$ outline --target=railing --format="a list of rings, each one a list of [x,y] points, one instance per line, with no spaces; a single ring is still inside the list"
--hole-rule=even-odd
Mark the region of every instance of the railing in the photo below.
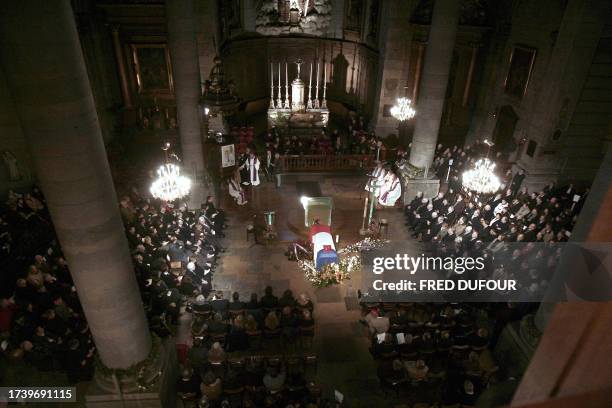
[[[340,171],[351,171],[364,169],[369,170],[374,166],[375,155],[292,155],[290,156],[280,156],[280,166],[279,171],[284,173],[297,172],[317,172]]]

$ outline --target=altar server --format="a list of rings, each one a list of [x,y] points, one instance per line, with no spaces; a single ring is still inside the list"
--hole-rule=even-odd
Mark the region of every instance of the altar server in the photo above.
[[[246,164],[250,156],[250,149],[246,147],[246,150],[239,155],[238,162],[238,168],[240,172],[240,182],[244,185],[250,185],[249,179],[249,175],[248,168]]]
[[[368,183],[366,185],[365,190],[369,192],[375,191],[377,186],[380,187],[384,183],[384,179],[386,174],[386,171],[383,166],[383,162],[377,161],[376,166],[372,172],[372,173],[368,175],[369,177]],[[378,191],[380,194],[380,189]]]

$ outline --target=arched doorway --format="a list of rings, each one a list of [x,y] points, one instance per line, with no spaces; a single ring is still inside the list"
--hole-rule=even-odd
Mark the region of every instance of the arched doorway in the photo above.
[[[511,154],[516,148],[516,143],[513,137],[515,130],[516,124],[518,120],[518,116],[514,110],[510,105],[505,105],[500,108],[497,115],[497,120],[494,131],[493,130],[492,140],[495,144],[496,150],[505,154]]]

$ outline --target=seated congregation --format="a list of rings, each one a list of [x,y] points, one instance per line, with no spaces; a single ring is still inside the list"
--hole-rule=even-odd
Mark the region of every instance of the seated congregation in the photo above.
[[[0,218],[2,227],[2,302],[0,312],[0,332],[3,355],[10,359],[23,359],[40,371],[66,371],[70,384],[91,379],[94,365],[95,347],[66,261],[63,256],[42,193],[35,186],[29,194],[11,193]],[[172,325],[176,323],[185,302],[192,296],[209,296],[217,257],[224,249],[221,245],[225,223],[225,213],[216,209],[210,196],[201,211],[190,211],[149,199],[143,199],[135,189],[119,203],[125,226],[127,239],[134,258],[134,271],[141,293],[151,330],[162,338],[172,333]]]
[[[197,401],[200,406],[241,406],[245,407],[276,406],[286,406],[291,403],[318,406],[327,406],[325,400],[321,398],[320,388],[311,377],[317,366],[317,355],[310,350],[314,333],[313,304],[304,293],[295,298],[290,290],[285,290],[280,298],[275,295],[271,287],[267,287],[262,297],[253,293],[247,301],[242,301],[238,293],[233,293],[231,301],[224,299],[221,293],[217,293],[209,302],[201,295],[196,297],[188,308],[192,312],[191,331],[191,347],[185,347],[179,355],[183,369],[181,377],[176,384],[179,397],[187,404]]]
[[[489,260],[504,256],[512,261],[494,271],[498,278],[514,278],[533,293],[544,294],[559,258],[553,244],[568,241],[589,190],[579,191],[572,185],[561,186],[551,183],[542,190],[533,192],[522,186],[524,175],[521,171],[513,174],[500,154],[496,159],[503,173],[500,190],[491,194],[479,194],[463,189],[460,175],[474,164],[477,157],[483,157],[484,145],[478,143],[468,148],[438,146],[433,169],[442,180],[449,174],[449,182],[435,198],[427,199],[420,192],[404,209],[406,225],[412,232],[412,237],[424,243],[426,253],[441,256],[484,256]],[[363,323],[367,324],[371,335],[371,352],[377,363],[377,372],[382,389],[402,395],[413,403],[438,403],[445,407],[474,406],[479,396],[492,385],[512,379],[495,360],[493,351],[503,328],[512,321],[520,321],[524,316],[537,310],[538,303],[362,303]]]

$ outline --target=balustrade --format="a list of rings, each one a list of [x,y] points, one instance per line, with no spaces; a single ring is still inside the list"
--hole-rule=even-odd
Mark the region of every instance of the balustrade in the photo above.
[[[289,156],[280,156],[279,171],[284,173],[297,172],[322,172],[345,171],[368,169],[374,166],[375,155],[289,155]]]

